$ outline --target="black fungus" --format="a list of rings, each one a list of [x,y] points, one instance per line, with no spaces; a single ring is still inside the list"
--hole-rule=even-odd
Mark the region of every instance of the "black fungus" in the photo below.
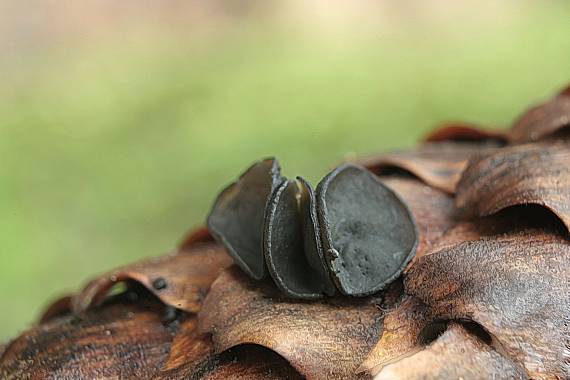
[[[308,263],[304,251],[303,215],[300,205],[300,199],[301,193],[296,181],[292,180],[286,180],[273,193],[267,205],[264,235],[264,249],[265,259],[271,276],[278,287],[287,295],[294,298],[318,298],[322,296],[323,284]]]
[[[337,287],[343,294],[355,296],[368,295],[383,289],[398,277],[415,254],[418,234],[413,216],[403,201],[391,190],[382,183],[377,176],[363,168],[355,165],[344,165],[330,172],[319,184],[317,190],[317,209],[325,255],[334,281]]]
[[[357,165],[344,165],[332,171],[318,184],[316,195],[307,181],[300,177],[295,180],[288,180],[281,176],[278,160],[268,159],[252,165],[242,176],[219,195],[208,218],[208,227],[216,239],[225,246],[238,265],[255,280],[263,278],[267,270],[277,286],[285,295],[293,298],[312,299],[335,294],[337,289],[343,294],[353,296],[365,296],[383,289],[398,277],[415,254],[418,237],[417,227],[410,212],[404,202],[372,173]]]
[[[258,280],[265,277],[266,272],[262,250],[262,238],[264,222],[264,214],[267,201],[272,192],[283,180],[280,173],[280,167],[277,160],[271,158],[263,160],[254,164],[234,183],[225,188],[217,198],[207,220],[208,229],[216,239],[224,245],[236,263],[251,277]]]
[[[297,177],[301,193],[300,200],[300,206],[303,214],[304,250],[305,255],[310,266],[315,272],[322,284],[324,293],[330,296],[336,294],[336,289],[329,275],[322,247],[316,208],[316,201],[313,189],[309,183],[302,177]]]

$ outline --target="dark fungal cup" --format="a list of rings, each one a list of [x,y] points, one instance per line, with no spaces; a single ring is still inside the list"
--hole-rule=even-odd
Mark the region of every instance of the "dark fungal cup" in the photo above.
[[[301,193],[296,180],[286,180],[273,193],[267,205],[265,221],[264,240],[264,250],[265,258],[269,272],[275,283],[283,293],[290,297],[306,299],[322,298],[324,285],[320,278],[316,275],[307,261],[304,251],[303,213],[300,206],[300,199]]]
[[[317,211],[325,254],[335,285],[344,295],[365,296],[383,289],[398,277],[415,254],[418,237],[417,228],[410,211],[401,199],[383,184],[375,175],[363,168],[355,165],[343,165],[330,172],[317,186]]]
[[[281,176],[279,165],[275,159],[267,159],[254,164],[235,182],[222,191],[216,200],[207,221],[208,228],[217,241],[224,245],[237,264],[253,279],[263,279],[268,271],[276,286],[288,297],[302,299],[315,299],[326,295],[333,296],[338,290],[344,295],[365,296],[381,290],[398,277],[415,254],[418,237],[417,228],[410,212],[402,200],[369,171],[356,165],[344,165],[331,172],[319,184],[315,195],[309,183],[299,176],[296,180],[288,180]]]
[[[284,180],[280,173],[280,166],[276,159],[270,158],[255,163],[242,174],[238,180],[225,188],[217,198],[207,219],[207,227],[216,239],[223,244],[236,263],[243,270],[254,279],[262,279],[266,274],[262,244],[262,238],[264,227],[264,215],[267,202],[272,192]]]
[[[336,294],[336,289],[329,275],[322,247],[321,238],[319,231],[316,207],[316,199],[311,185],[302,177],[297,177],[297,179],[301,194],[300,199],[300,207],[303,213],[304,251],[308,263],[315,272],[322,284],[324,293],[330,296]]]

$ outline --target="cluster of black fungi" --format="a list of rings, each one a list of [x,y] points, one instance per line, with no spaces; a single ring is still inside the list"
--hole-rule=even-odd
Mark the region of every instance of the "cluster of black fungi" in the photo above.
[[[323,178],[314,191],[308,182],[299,176],[294,180],[283,178],[278,161],[272,158],[257,162],[244,172],[237,181],[225,188],[216,199],[207,221],[210,232],[226,249],[243,271],[256,280],[264,279],[269,274],[279,289],[289,298],[314,299],[335,294],[337,290],[348,296],[366,296],[383,289],[397,278],[415,254],[418,241],[417,227],[411,213],[403,201],[376,176],[360,166],[348,164],[338,167]]]

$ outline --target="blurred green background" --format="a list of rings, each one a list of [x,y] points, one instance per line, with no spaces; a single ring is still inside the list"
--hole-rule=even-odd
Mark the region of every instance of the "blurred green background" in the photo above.
[[[58,1],[0,3],[0,340],[13,336],[30,324],[52,298],[80,287],[90,276],[141,257],[163,253],[172,248],[188,229],[201,223],[216,193],[255,159],[272,155],[279,157],[286,175],[303,175],[314,181],[344,157],[411,145],[440,120],[465,120],[491,127],[505,127],[527,106],[549,95],[570,81],[570,4],[566,1],[393,1],[149,1]]]

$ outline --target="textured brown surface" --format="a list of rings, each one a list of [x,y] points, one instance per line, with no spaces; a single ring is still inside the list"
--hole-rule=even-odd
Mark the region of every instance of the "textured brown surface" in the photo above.
[[[160,321],[164,307],[156,301],[142,300],[131,302],[122,297],[96,309],[82,318],[71,316],[56,319],[28,330],[8,346],[0,363],[0,378],[4,380],[49,379],[99,379],[103,378],[140,379],[149,379],[167,358],[170,343],[178,329],[177,324],[165,325]]]
[[[492,154],[474,159],[464,173],[457,189],[456,206],[466,216],[482,216],[489,215],[511,206],[534,204],[542,206],[550,210],[559,217],[570,231],[570,147],[562,144],[550,145],[536,144],[529,144],[502,149]]]
[[[402,198],[412,213],[419,231],[419,242],[415,258],[420,257],[431,250],[436,241],[449,229],[457,223],[455,216],[455,210],[453,204],[453,198],[445,192],[428,186],[416,179],[399,176],[385,176],[380,179]]]
[[[492,145],[461,142],[435,142],[423,144],[414,149],[383,154],[358,161],[359,164],[380,175],[388,173],[396,169],[407,171],[431,186],[451,194],[455,192],[456,186],[470,158],[485,151],[489,151]]]
[[[289,361],[293,367],[310,380],[317,379],[343,379],[368,378],[364,375],[356,376],[354,372],[377,339],[381,329],[382,312],[375,304],[373,299],[356,300],[348,298],[337,298],[314,302],[295,302],[282,298],[273,286],[254,283],[234,267],[222,273],[213,285],[200,314],[200,332],[210,332],[217,352],[245,343],[257,344],[273,350]]]
[[[219,355],[213,356],[191,375],[183,379],[187,380],[302,380],[303,378],[286,360],[274,352],[265,348],[254,345],[244,345],[232,349]]]
[[[517,210],[513,209],[500,215],[471,221],[460,222],[445,233],[432,248],[432,252],[439,256],[438,250],[455,250],[459,244],[470,241],[474,242],[473,246],[464,250],[464,254],[472,250],[481,252],[481,246],[498,239],[504,239],[505,234],[520,237],[525,236],[552,237],[543,239],[545,244],[542,249],[540,241],[534,243],[534,251],[548,250],[548,243],[553,239],[564,247],[568,244],[565,238],[566,231],[548,213],[538,208],[527,210]],[[378,373],[388,363],[395,362],[424,349],[419,341],[420,332],[438,319],[449,319],[449,315],[441,314],[441,309],[428,307],[422,302],[414,298],[407,296],[395,307],[387,310],[383,327],[383,334],[362,365],[361,370],[366,370],[372,373]],[[494,269],[487,266],[483,263],[479,264],[472,263],[473,267],[480,265],[482,270],[489,269],[493,275],[501,276]],[[558,275],[560,281],[568,283],[568,272]],[[470,282],[465,286],[476,286],[483,279],[479,277]],[[509,277],[508,281],[515,289],[519,289],[519,285]],[[525,343],[532,348],[537,342],[530,339]],[[448,277],[452,278],[464,276],[461,272]],[[460,317],[470,320],[471,315],[465,314]],[[561,310],[560,317],[564,319],[565,313]],[[443,276],[432,281],[444,280]],[[534,272],[540,272],[542,268],[536,268]],[[521,241],[521,245],[532,243]],[[445,287],[447,283],[443,283],[438,286]],[[548,232],[541,227],[549,227]],[[520,281],[530,281],[523,277]],[[494,246],[487,249],[493,252]],[[513,272],[521,268],[514,267]],[[537,321],[529,321],[530,325]],[[425,374],[430,373],[424,368]],[[510,302],[506,298],[503,302]],[[533,311],[529,309],[530,316]],[[448,307],[454,308],[455,304]],[[566,318],[570,317],[567,312]],[[448,291],[453,292],[453,288]]]
[[[439,126],[425,137],[424,140],[428,142],[449,141],[465,142],[474,141],[494,140],[498,142],[506,142],[507,138],[505,134],[501,131],[479,128],[481,127],[468,123],[455,122],[451,123],[446,123]]]
[[[43,312],[40,318],[39,322],[44,323],[56,317],[62,316],[71,311],[72,305],[72,295],[66,295],[54,301],[50,304],[48,306]]]
[[[153,378],[153,380],[167,380],[187,379],[189,375],[194,374],[201,363],[207,361],[213,353],[213,346],[209,336],[198,335],[196,331],[197,321],[194,315],[180,322],[179,332],[174,336],[171,344],[169,354],[162,367]]]
[[[524,370],[494,350],[475,336],[469,333],[460,324],[450,324],[449,328],[431,344],[423,350],[411,356],[389,365],[377,376],[374,380],[430,380],[453,379],[476,380],[520,380],[527,379]]]
[[[113,285],[117,283],[130,280],[140,283],[166,304],[179,309],[190,312],[198,312],[210,285],[223,268],[230,266],[232,262],[221,246],[212,243],[196,245],[183,252],[150,259],[135,263],[100,276],[88,284],[81,293],[73,298],[73,308],[76,313],[81,313],[89,308],[102,302]]]
[[[303,379],[296,370],[283,358],[274,352],[260,346],[252,345],[244,345],[236,347],[218,354],[214,354],[210,337],[206,335],[197,336],[194,330],[195,319],[190,319],[176,336],[172,344],[170,355],[164,366],[151,380],[213,380],[218,379],[239,380],[252,379],[289,380]]]
[[[285,359],[270,350],[257,346],[243,346],[215,355],[210,335],[199,335],[196,330],[197,317],[180,312],[174,319],[165,320],[169,308],[145,291],[139,294],[130,291],[118,296],[114,296],[104,304],[90,309],[80,317],[71,314],[61,317],[53,316],[50,321],[30,330],[6,347],[0,345],[0,358],[3,349],[7,348],[6,354],[0,362],[0,378],[5,379],[151,379],[155,380],[228,379],[302,379]]]
[[[187,234],[182,240],[179,245],[179,251],[183,251],[187,250],[191,248],[195,245],[199,243],[211,243],[216,242],[205,225],[197,228],[193,229],[189,232]]]
[[[432,253],[446,248],[450,248],[463,242],[479,240],[483,238],[494,239],[495,236],[510,233],[530,232],[532,230],[537,230],[537,233],[541,233],[545,230],[562,235],[566,234],[566,228],[554,214],[547,210],[539,206],[521,207],[509,208],[497,214],[485,217],[461,221],[445,232],[432,246],[428,253]]]
[[[422,348],[418,341],[420,333],[433,319],[429,310],[422,302],[417,299],[407,296],[395,307],[387,311],[384,319],[383,330],[381,338],[369,353],[367,357],[361,365],[358,371],[365,371],[375,374],[379,372],[387,365],[391,363],[396,362],[421,350]]]
[[[418,298],[428,306],[436,319],[467,319],[478,323],[491,334],[495,341],[495,347],[515,361],[522,364],[531,377],[537,379],[565,379],[570,377],[570,353],[568,349],[570,342],[570,244],[566,238],[540,230],[528,230],[459,244],[455,246],[420,258],[405,277],[405,288],[408,293]]]
[[[552,98],[543,103],[531,108],[518,118],[514,123],[508,134],[509,138],[512,142],[519,143],[530,142],[540,140],[560,132],[570,126],[570,91],[568,87]]]

